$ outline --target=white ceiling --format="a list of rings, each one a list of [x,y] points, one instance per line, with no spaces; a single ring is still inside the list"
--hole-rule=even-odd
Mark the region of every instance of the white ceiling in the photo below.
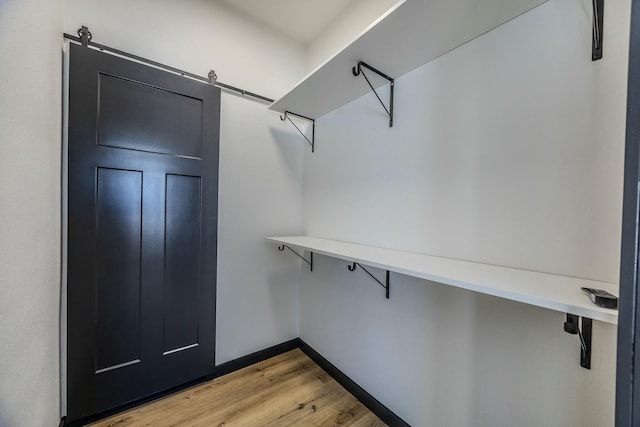
[[[317,37],[353,0],[218,0],[249,17],[302,43],[307,44]]]

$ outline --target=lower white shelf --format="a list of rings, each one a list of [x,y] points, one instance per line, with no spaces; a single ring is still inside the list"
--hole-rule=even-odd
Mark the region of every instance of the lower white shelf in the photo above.
[[[349,243],[306,236],[291,236],[289,237],[268,237],[267,240],[351,262],[355,262],[401,274],[444,284],[540,307],[614,324],[618,322],[618,311],[595,306],[581,290],[581,287],[601,288],[617,295],[618,285],[610,283],[484,264]]]

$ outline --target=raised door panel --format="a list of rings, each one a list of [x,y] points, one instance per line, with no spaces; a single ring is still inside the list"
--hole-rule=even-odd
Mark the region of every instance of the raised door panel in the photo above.
[[[201,177],[168,174],[166,177],[165,238],[164,310],[163,327],[163,354],[167,355],[195,347],[199,342],[199,295],[201,284],[201,208]]]
[[[96,374],[141,362],[141,289],[142,213],[142,172],[102,168],[97,168],[96,225],[96,309]]]

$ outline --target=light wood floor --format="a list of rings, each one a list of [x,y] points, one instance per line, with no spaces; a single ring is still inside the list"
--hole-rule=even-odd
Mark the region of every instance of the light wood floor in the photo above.
[[[91,425],[102,427],[118,426],[201,426],[213,427],[314,426],[385,426],[385,424],[358,401],[301,351],[297,349],[162,399],[100,421]]]

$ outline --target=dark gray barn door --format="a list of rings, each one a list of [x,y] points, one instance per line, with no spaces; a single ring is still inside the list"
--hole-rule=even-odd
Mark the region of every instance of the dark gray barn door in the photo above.
[[[214,369],[218,162],[220,89],[73,44],[70,52],[68,249],[67,340],[68,388],[67,413],[69,422],[100,413],[210,374]]]

